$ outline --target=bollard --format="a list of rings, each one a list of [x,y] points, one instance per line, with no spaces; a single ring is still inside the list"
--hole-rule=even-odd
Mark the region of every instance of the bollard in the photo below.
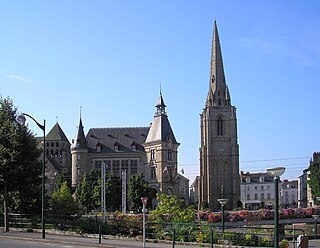
[[[101,224],[99,224],[99,244],[101,244]]]
[[[213,248],[213,229],[211,229],[211,234],[210,247]]]

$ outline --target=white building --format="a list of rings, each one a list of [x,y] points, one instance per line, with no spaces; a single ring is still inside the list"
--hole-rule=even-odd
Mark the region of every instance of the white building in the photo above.
[[[298,180],[288,181],[289,180],[285,180],[282,182],[281,197],[281,207],[286,208],[294,208],[298,207]]]

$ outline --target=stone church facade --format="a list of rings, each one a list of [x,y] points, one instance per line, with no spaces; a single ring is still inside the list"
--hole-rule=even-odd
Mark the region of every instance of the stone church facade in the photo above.
[[[200,116],[200,129],[201,133],[200,138],[200,172],[198,201],[199,205],[205,205],[214,210],[221,209],[217,199],[222,198],[229,199],[225,209],[233,209],[239,204],[240,196],[239,156],[239,148],[237,138],[237,128],[236,107],[231,104],[231,99],[228,87],[226,83],[222,58],[222,54],[220,44],[217,26],[215,21],[214,26],[212,44],[211,64],[209,86],[208,93],[203,111]]]
[[[166,106],[163,100],[161,93],[156,106],[156,111],[153,121],[149,127],[91,128],[85,136],[85,134],[81,116],[76,136],[71,145],[72,167],[72,187],[76,188],[78,184],[82,179],[85,172],[94,169],[100,169],[104,164],[106,167],[106,172],[121,177],[122,172],[126,170],[126,177],[128,180],[131,176],[142,174],[155,193],[164,193],[174,195],[188,203],[189,197],[188,191],[189,187],[189,180],[177,172],[178,156],[178,148],[179,144],[176,140],[166,112]],[[157,204],[155,199],[152,199],[154,208]]]

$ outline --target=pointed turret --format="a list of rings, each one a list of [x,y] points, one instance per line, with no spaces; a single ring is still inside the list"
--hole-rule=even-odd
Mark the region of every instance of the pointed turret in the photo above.
[[[211,64],[210,75],[209,88],[208,95],[206,101],[206,106],[222,106],[222,105],[225,101],[226,83],[225,79],[223,63],[222,56],[217,25],[215,20],[214,25],[213,36],[212,41]]]
[[[82,124],[82,120],[80,116],[80,118],[79,125],[77,130],[75,138],[72,145],[72,150],[77,149],[87,149],[87,141],[85,137],[84,130],[84,128]]]
[[[163,99],[161,92],[157,103],[155,107],[157,108],[156,112],[147,137],[145,143],[160,142],[162,141],[167,142],[170,138],[172,142],[177,144],[175,137],[170,124],[165,110],[166,106]]]
[[[87,143],[87,140],[84,133],[84,128],[82,124],[81,113],[80,115],[79,126],[78,126],[75,138],[73,142],[71,150],[72,158],[72,188],[76,188],[79,181],[81,181],[84,173],[89,170],[89,166],[87,163],[88,151],[89,151]]]

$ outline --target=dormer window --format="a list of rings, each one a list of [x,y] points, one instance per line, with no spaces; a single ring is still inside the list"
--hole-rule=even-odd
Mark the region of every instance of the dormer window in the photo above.
[[[119,143],[116,142],[114,145],[114,149],[115,151],[119,151]]]
[[[134,151],[138,150],[137,149],[137,145],[134,141],[131,145],[131,149]]]
[[[96,145],[96,152],[100,153],[101,151],[101,145],[102,147],[101,143],[98,142]]]
[[[260,176],[259,180],[260,182],[264,182],[265,181],[263,176]]]

